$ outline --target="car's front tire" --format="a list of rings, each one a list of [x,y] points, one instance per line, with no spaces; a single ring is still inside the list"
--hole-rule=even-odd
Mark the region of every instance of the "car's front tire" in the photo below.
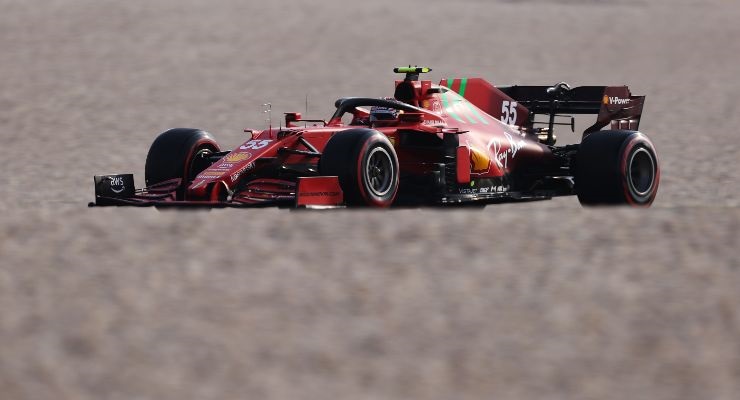
[[[153,142],[148,153],[145,166],[145,175],[146,185],[149,186],[169,180],[178,178],[182,181],[177,194],[178,198],[182,198],[184,191],[197,174],[209,166],[209,156],[215,152],[219,152],[220,148],[211,134],[200,129],[182,128],[175,128],[162,133]]]
[[[350,129],[335,134],[329,141],[324,149],[319,164],[319,174],[326,176],[338,176],[340,185],[344,193],[345,202],[351,206],[389,207],[395,199],[398,191],[399,183],[399,165],[396,153],[392,145],[386,136],[378,131],[370,129]]]
[[[575,191],[582,205],[617,205],[624,204],[638,206],[648,206],[652,204],[657,193],[660,175],[660,168],[654,146],[647,136],[637,131],[599,131],[590,134],[583,139],[575,160]]]

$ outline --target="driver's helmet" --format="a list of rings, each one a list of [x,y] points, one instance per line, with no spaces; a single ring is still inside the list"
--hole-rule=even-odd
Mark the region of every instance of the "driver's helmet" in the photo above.
[[[370,111],[369,121],[372,123],[378,121],[389,121],[396,120],[398,117],[399,111],[396,109],[388,107],[377,106],[373,106]]]

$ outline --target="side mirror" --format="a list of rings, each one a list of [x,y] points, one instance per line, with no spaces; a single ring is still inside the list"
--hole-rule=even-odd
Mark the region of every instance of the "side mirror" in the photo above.
[[[294,127],[293,123],[301,120],[302,116],[301,113],[293,112],[288,112],[290,113],[285,113],[285,118],[286,126],[289,127]]]

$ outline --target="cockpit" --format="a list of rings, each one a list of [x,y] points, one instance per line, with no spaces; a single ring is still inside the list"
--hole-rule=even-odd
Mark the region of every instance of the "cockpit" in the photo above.
[[[335,101],[336,110],[327,125],[337,125],[341,124],[359,126],[381,127],[382,126],[392,126],[405,121],[412,122],[413,117],[416,117],[418,123],[424,119],[426,114],[431,118],[436,117],[427,110],[405,103],[393,99],[379,98],[342,98]]]
[[[439,92],[439,86],[432,87],[431,81],[419,81],[419,74],[430,72],[430,68],[408,66],[404,67],[394,68],[394,72],[406,74],[403,80],[397,80],[393,97],[379,98],[366,98],[358,97],[340,98],[335,103],[336,110],[329,120],[325,125],[334,126],[342,125],[349,126],[385,127],[403,124],[415,124],[422,123],[432,126],[445,125],[438,114],[440,107],[433,107],[433,102],[427,100]],[[300,120],[300,113],[290,113],[289,126]]]

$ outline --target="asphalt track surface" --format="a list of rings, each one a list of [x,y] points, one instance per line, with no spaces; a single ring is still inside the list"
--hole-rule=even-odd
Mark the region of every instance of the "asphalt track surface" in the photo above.
[[[0,180],[0,399],[651,399],[740,399],[740,83],[740,4],[736,1],[339,1],[49,0],[42,2],[0,0],[0,133],[4,149]],[[272,209],[187,212],[118,208],[88,209],[95,173],[133,172],[142,183],[145,154],[156,133],[175,127],[200,127],[211,131],[226,149],[245,140],[241,128],[266,126],[260,104],[271,101],[277,119],[282,111],[304,111],[307,94],[310,116],[327,117],[336,98],[349,95],[382,96],[392,94],[392,66],[410,63],[433,67],[433,78],[482,76],[498,84],[629,84],[635,93],[648,95],[641,128],[655,143],[664,169],[658,197],[652,209],[581,208],[575,198],[477,209],[307,212]],[[568,131],[559,133],[562,142],[576,139]]]

